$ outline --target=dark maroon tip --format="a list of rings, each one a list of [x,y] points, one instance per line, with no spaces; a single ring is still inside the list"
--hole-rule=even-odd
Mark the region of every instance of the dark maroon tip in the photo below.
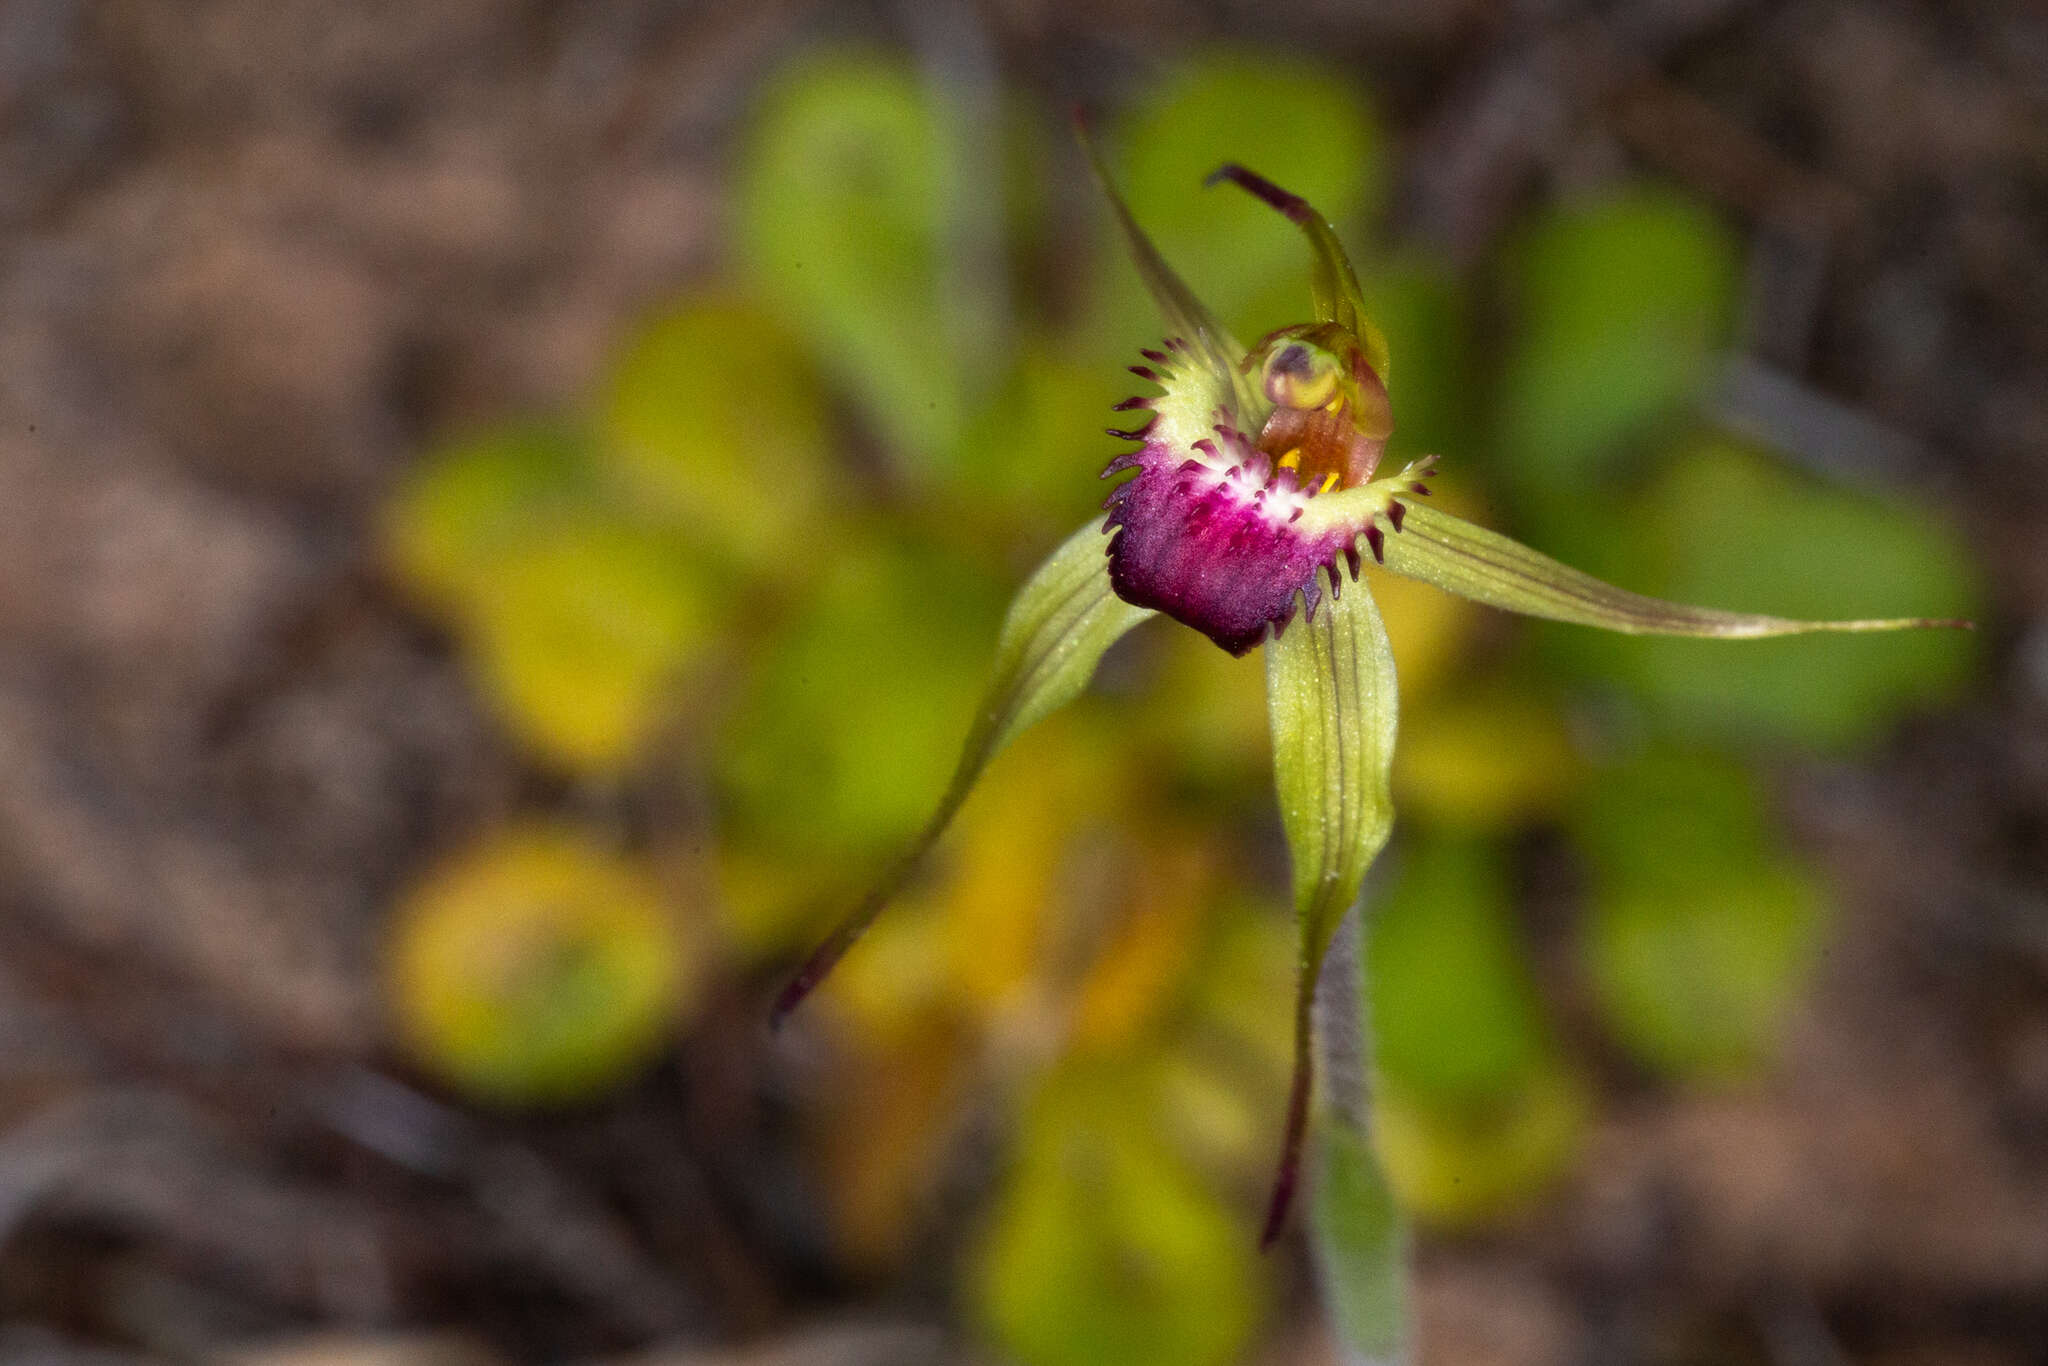
[[[1143,440],[1153,423],[1149,422],[1139,428],[1131,429],[1105,428],[1106,435],[1122,440]]]
[[[1130,373],[1149,382],[1158,383],[1158,378],[1155,372],[1148,367],[1135,365],[1127,367]]]
[[[822,946],[785,984],[777,995],[770,1012],[769,1023],[771,1030],[779,1030],[789,1017],[813,992],[823,981],[844,951],[845,946],[829,943]]]
[[[1142,396],[1131,396],[1112,405],[1112,411],[1129,411],[1137,409],[1149,409],[1152,405],[1152,399]]]
[[[1159,350],[1150,348],[1141,348],[1140,354],[1146,359],[1157,364],[1166,364],[1170,361],[1167,354]]]
[[[1268,1204],[1260,1241],[1261,1251],[1269,1250],[1284,1231],[1299,1181],[1314,1074],[1305,1057],[1297,1056],[1291,1087],[1281,1154]]]
[[[1285,1230],[1299,1171],[1299,1164],[1297,1160],[1292,1162],[1280,1172],[1270,1198],[1260,1241],[1261,1252],[1270,1250]]]
[[[1317,221],[1317,213],[1306,201],[1236,163],[1225,163],[1204,180],[1205,187],[1226,181],[1236,184],[1297,223],[1311,223]]]
[[[777,1029],[821,984],[881,912],[902,882],[920,861],[944,823],[935,823],[860,904],[830,930],[778,993],[770,1014],[770,1029]]]
[[[1401,531],[1405,516],[1405,506],[1397,501],[1390,501],[1388,515],[1393,528],[1397,533]]]
[[[1376,563],[1384,564],[1384,535],[1376,525],[1372,525],[1365,528],[1364,535],[1372,550]]]
[[[1099,477],[1106,479],[1124,471],[1136,467],[1140,463],[1136,453],[1126,453],[1116,457],[1105,466]]]

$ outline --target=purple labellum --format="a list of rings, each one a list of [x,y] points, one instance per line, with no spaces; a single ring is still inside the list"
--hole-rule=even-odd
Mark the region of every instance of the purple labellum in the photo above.
[[[1262,490],[1195,460],[1179,461],[1165,444],[1153,441],[1136,453],[1139,474],[1111,494],[1106,528],[1114,532],[1109,548],[1111,582],[1118,595],[1135,605],[1156,609],[1206,634],[1229,653],[1243,655],[1294,614],[1298,597],[1311,614],[1321,595],[1317,572],[1334,560],[1352,533],[1336,530],[1307,535],[1295,529],[1299,498],[1288,470]]]

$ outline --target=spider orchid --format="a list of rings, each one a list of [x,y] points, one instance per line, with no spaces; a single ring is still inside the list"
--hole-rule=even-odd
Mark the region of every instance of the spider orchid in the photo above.
[[[1085,526],[1051,554],[1017,594],[999,635],[991,684],[938,809],[895,866],[808,958],[775,1002],[778,1023],[824,978],[938,840],[993,756],[1026,728],[1080,694],[1107,648],[1142,620],[1163,612],[1239,657],[1264,643],[1277,794],[1290,856],[1300,943],[1291,1094],[1263,1239],[1269,1245],[1282,1230],[1297,1180],[1313,1088],[1312,1003],[1327,949],[1393,823],[1388,780],[1397,724],[1395,667],[1365,568],[1406,576],[1499,609],[1625,633],[1749,639],[1813,632],[1865,632],[1968,623],[1911,619],[1804,621],[1681,605],[1622,590],[1425,503],[1434,456],[1376,478],[1393,426],[1386,341],[1366,316],[1357,280],[1332,227],[1304,201],[1238,165],[1224,165],[1209,180],[1234,183],[1289,218],[1309,239],[1314,320],[1273,332],[1248,349],[1236,342],[1169,267],[1129,213],[1091,144],[1092,169],[1169,333],[1132,371],[1160,391],[1115,405],[1147,417],[1110,435],[1140,444],[1110,462],[1103,476],[1136,471],[1107,498],[1108,519]]]

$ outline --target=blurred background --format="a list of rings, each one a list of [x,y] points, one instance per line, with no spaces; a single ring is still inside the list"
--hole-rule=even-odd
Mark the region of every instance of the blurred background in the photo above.
[[[1440,451],[1445,503],[1636,590],[1807,616],[1973,615],[1976,635],[1657,643],[1516,622],[1381,576],[1404,687],[1396,838],[1368,884],[1385,1160],[1419,1231],[1416,1311],[1424,1362],[2010,1366],[2048,1361],[2048,24],[2039,6],[1794,0],[981,3],[3,0],[0,64],[0,1360],[21,1361],[880,1363],[1318,1363],[1335,1361],[1298,1239],[1260,1257],[1255,1225],[1281,1121],[1293,952],[1259,669],[1167,624],[1133,633],[1086,698],[1000,759],[929,870],[780,1038],[763,1027],[778,976],[914,830],[949,773],[1009,592],[1097,503],[1125,366],[1160,334],[1065,126],[1085,104],[1138,215],[1194,287],[1247,338],[1307,314],[1306,252],[1276,215],[1200,177],[1234,158],[1308,197],[1341,226],[1392,344],[1397,460]]]

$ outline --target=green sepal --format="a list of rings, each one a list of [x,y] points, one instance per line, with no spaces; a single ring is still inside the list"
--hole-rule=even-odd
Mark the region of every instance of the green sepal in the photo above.
[[[1392,652],[1381,617],[1364,582],[1357,582],[1267,646],[1268,701],[1279,809],[1290,850],[1300,952],[1295,1015],[1294,1074],[1281,1160],[1263,1237],[1269,1244],[1281,1231],[1296,1178],[1312,1089],[1313,1005],[1316,985],[1333,933],[1357,897],[1363,875],[1389,836],[1393,818],[1389,776],[1396,732],[1397,690]]]
[[[1185,339],[1197,360],[1219,386],[1235,394],[1239,415],[1261,414],[1271,406],[1250,376],[1243,374],[1238,363],[1246,351],[1170,267],[1136,221],[1114,184],[1086,126],[1077,121],[1075,134],[1086,152],[1095,180],[1110,205],[1135,266],[1171,333]]]
[[[1124,602],[1112,591],[1107,568],[1107,536],[1093,520],[1056,549],[1023,586],[1009,608],[999,636],[991,681],[974,719],[953,776],[934,813],[895,864],[813,952],[779,995],[772,1016],[777,1024],[810,993],[893,897],[948,827],[990,761],[1016,736],[1082,693],[1102,656],[1117,639],[1153,613]]]
[[[1370,322],[1358,280],[1332,224],[1303,199],[1240,165],[1233,163],[1222,166],[1208,178],[1211,184],[1226,180],[1239,186],[1293,221],[1308,239],[1312,256],[1311,293],[1318,322],[1333,322],[1359,339],[1367,360],[1384,383],[1388,377],[1389,353],[1385,336]]]
[[[1761,638],[1816,632],[1869,632],[1931,627],[1970,628],[1970,623],[1958,620],[1907,618],[1811,621],[1690,606],[1632,593],[1580,572],[1507,537],[1420,504],[1406,503],[1401,532],[1384,540],[1384,568],[1498,609],[1623,633],[1737,639]]]

